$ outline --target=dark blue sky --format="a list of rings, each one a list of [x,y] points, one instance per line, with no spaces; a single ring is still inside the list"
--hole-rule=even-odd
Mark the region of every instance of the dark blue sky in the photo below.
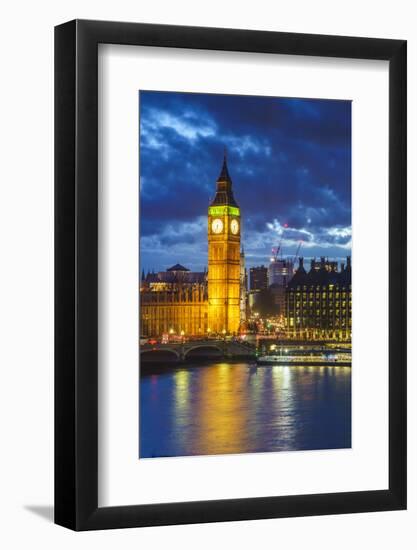
[[[178,262],[193,270],[201,271],[207,264],[207,207],[215,191],[215,184],[221,168],[224,148],[227,148],[228,167],[233,183],[234,195],[241,209],[244,247],[247,267],[268,263],[272,246],[276,246],[282,238],[283,254],[290,256],[295,253],[299,240],[303,241],[301,253],[305,258],[327,256],[339,260],[351,252],[351,101],[321,100],[140,91],[140,247],[141,269],[160,271]]]

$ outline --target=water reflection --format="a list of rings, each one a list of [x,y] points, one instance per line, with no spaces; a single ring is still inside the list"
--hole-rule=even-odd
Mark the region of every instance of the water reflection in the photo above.
[[[346,367],[303,367],[275,366],[259,367],[245,363],[236,364],[214,363],[210,365],[188,365],[176,368],[168,367],[150,375],[144,374],[140,382],[140,457],[175,456],[335,448],[345,448],[351,446],[351,369]]]

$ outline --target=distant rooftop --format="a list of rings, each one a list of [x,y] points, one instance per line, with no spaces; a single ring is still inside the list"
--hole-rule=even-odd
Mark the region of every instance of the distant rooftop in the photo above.
[[[177,271],[181,271],[186,272],[190,271],[190,270],[182,265],[177,263],[173,266],[167,269],[168,272]]]
[[[206,282],[207,276],[206,271],[200,272],[192,272],[187,268],[180,264],[176,264],[165,271],[154,273],[156,272],[148,272],[146,276],[144,276],[142,280],[149,284],[154,283],[169,283],[174,284],[178,283],[183,284],[201,284]]]
[[[319,263],[315,259],[311,260],[311,267],[309,272],[305,271],[303,257],[299,257],[299,266],[288,285],[289,288],[294,288],[300,285],[316,285],[339,284],[343,286],[351,284],[351,259],[348,255],[346,266],[343,262],[341,265],[341,270],[337,272],[337,262],[328,260],[322,257]]]

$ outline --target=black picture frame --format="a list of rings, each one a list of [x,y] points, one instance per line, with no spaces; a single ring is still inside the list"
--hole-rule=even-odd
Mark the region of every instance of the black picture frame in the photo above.
[[[96,21],[75,20],[55,27],[55,523],[76,530],[85,530],[332,514],[406,509],[406,41],[212,28],[204,28]],[[117,44],[346,58],[386,60],[389,64],[389,489],[328,494],[315,494],[113,507],[98,506],[98,237],[98,44]]]

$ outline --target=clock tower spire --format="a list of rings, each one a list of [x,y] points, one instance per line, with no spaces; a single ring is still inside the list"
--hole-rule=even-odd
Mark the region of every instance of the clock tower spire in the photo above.
[[[211,333],[233,334],[238,332],[240,323],[240,232],[240,209],[233,195],[232,182],[228,169],[225,150],[221,171],[216,183],[216,193],[208,209],[208,327]]]
[[[232,187],[232,182],[231,178],[229,174],[227,163],[226,151],[225,149],[222,168],[219,176],[216,183],[216,193],[214,198],[212,202],[211,201],[211,206],[222,205],[228,205],[238,207],[233,194]]]

